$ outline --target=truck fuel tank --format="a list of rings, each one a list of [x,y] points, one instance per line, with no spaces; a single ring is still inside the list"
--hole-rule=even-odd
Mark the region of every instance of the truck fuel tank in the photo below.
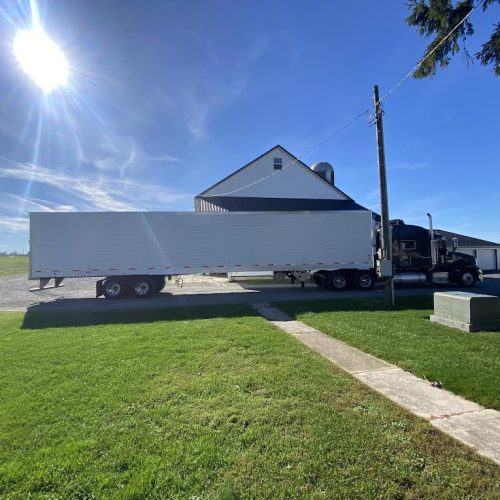
[[[394,284],[410,284],[425,283],[427,279],[426,274],[422,272],[403,272],[394,274]]]

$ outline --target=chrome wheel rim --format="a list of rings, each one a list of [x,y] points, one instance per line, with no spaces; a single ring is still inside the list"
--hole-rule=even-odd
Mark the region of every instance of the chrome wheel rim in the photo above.
[[[370,275],[366,274],[364,274],[359,277],[358,282],[361,288],[368,288],[370,287],[372,283],[372,279]]]
[[[134,291],[136,295],[140,296],[144,296],[148,294],[150,290],[150,286],[148,282],[146,281],[138,281],[134,286]]]
[[[106,285],[106,291],[107,295],[112,297],[116,297],[120,294],[121,290],[121,287],[119,283],[115,282],[111,282]]]
[[[338,289],[341,289],[345,287],[347,283],[347,281],[345,277],[341,275],[338,275],[334,277],[333,282],[334,287]]]

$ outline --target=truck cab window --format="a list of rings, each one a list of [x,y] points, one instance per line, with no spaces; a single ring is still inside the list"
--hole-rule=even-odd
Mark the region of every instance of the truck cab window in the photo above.
[[[402,240],[401,243],[401,250],[415,250],[416,248],[416,241],[414,240]]]

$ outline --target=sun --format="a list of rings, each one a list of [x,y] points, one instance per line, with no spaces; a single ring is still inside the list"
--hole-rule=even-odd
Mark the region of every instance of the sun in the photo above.
[[[14,53],[21,67],[45,93],[49,93],[57,88],[67,84],[69,71],[68,64],[64,54],[60,47],[40,28],[28,30],[21,30],[16,33],[14,40]]]

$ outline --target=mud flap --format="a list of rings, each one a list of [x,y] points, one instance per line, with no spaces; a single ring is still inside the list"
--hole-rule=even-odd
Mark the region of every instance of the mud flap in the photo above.
[[[104,294],[104,288],[103,284],[105,280],[103,279],[96,281],[96,298],[98,298]]]

